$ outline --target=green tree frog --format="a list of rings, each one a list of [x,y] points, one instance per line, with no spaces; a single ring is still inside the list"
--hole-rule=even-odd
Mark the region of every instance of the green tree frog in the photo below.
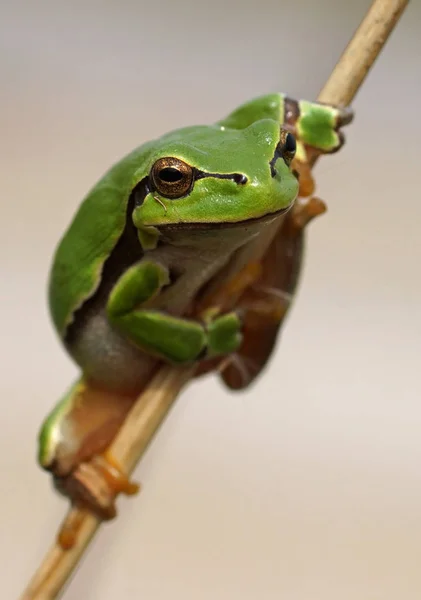
[[[296,101],[283,94],[274,93],[249,101],[215,124],[182,128],[140,146],[110,169],[85,198],[55,253],[49,284],[49,304],[55,328],[69,353],[83,373],[47,418],[39,436],[39,463],[59,479],[65,477],[81,462],[106,449],[131,405],[162,361],[178,365],[191,363],[229,365],[241,374],[247,365],[241,363],[241,348],[243,344],[250,358],[255,351],[258,364],[263,365],[272,348],[277,326],[267,345],[257,340],[251,349],[246,330],[252,326],[246,302],[240,310],[223,311],[217,303],[198,313],[193,307],[198,298],[206,298],[208,288],[221,272],[246,271],[252,260],[250,249],[256,240],[269,235],[270,228],[284,219],[286,223],[263,263],[266,273],[263,279],[269,296],[272,288],[283,298],[294,291],[297,268],[292,262],[301,252],[295,241],[290,213],[299,193],[298,173],[292,166],[293,160],[304,162],[309,148],[324,154],[338,150],[343,144],[341,127],[353,118],[350,110],[304,101]],[[244,386],[234,375],[224,378],[231,388]],[[254,314],[259,314],[259,300],[254,300]],[[284,273],[282,281],[276,281],[277,273]]]

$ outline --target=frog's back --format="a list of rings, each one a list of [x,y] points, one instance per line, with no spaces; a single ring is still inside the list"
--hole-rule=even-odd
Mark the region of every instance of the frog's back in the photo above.
[[[133,177],[140,164],[144,161],[148,154],[150,144],[145,144],[135,150],[109,170],[84,199],[72,222],[60,242],[55,254],[49,280],[49,305],[54,324],[61,337],[65,336],[66,329],[72,321],[75,311],[89,298],[94,294],[100,282],[104,263],[111,254],[124,230],[128,203],[133,183]]]

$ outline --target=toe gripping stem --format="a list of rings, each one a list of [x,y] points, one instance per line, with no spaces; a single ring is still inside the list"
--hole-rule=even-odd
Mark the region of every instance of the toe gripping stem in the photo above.
[[[115,503],[116,497],[121,493],[127,495],[136,495],[140,489],[139,485],[131,481],[108,451],[92,458],[89,462],[82,462],[67,477],[55,477],[54,482],[55,486],[60,493],[72,499],[73,506],[89,510],[102,520],[110,520],[116,517],[117,513]],[[69,548],[74,544],[75,526],[71,524],[60,531],[59,538],[60,545],[64,548]]]

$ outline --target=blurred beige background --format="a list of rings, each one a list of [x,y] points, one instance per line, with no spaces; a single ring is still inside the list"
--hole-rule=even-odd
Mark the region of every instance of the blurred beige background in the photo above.
[[[421,4],[413,1],[354,104],[357,114],[344,151],[317,166],[318,193],[329,202],[329,213],[311,226],[306,267],[297,303],[267,374],[250,392],[231,396],[212,377],[192,385],[183,395],[135,474],[145,487],[139,498],[119,501],[120,518],[101,532],[64,598],[106,600],[125,598],[204,600],[278,600],[375,600],[418,599],[421,594],[421,381],[420,181]],[[314,98],[370,3],[366,1],[300,0],[142,2],[138,1],[3,2],[0,10],[1,240],[0,262],[2,286],[0,438],[1,507],[0,555],[2,599],[16,599],[52,540],[66,506],[35,463],[36,434],[41,421],[77,373],[54,334],[46,309],[45,286],[52,251],[83,195],[112,163],[138,144],[171,128],[217,119],[248,98],[278,89],[296,97]]]

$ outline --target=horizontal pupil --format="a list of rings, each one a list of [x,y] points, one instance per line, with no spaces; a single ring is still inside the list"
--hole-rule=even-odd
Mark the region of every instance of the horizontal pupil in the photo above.
[[[159,178],[163,181],[169,183],[174,183],[179,181],[183,179],[183,173],[177,169],[173,167],[166,167],[159,172]]]

